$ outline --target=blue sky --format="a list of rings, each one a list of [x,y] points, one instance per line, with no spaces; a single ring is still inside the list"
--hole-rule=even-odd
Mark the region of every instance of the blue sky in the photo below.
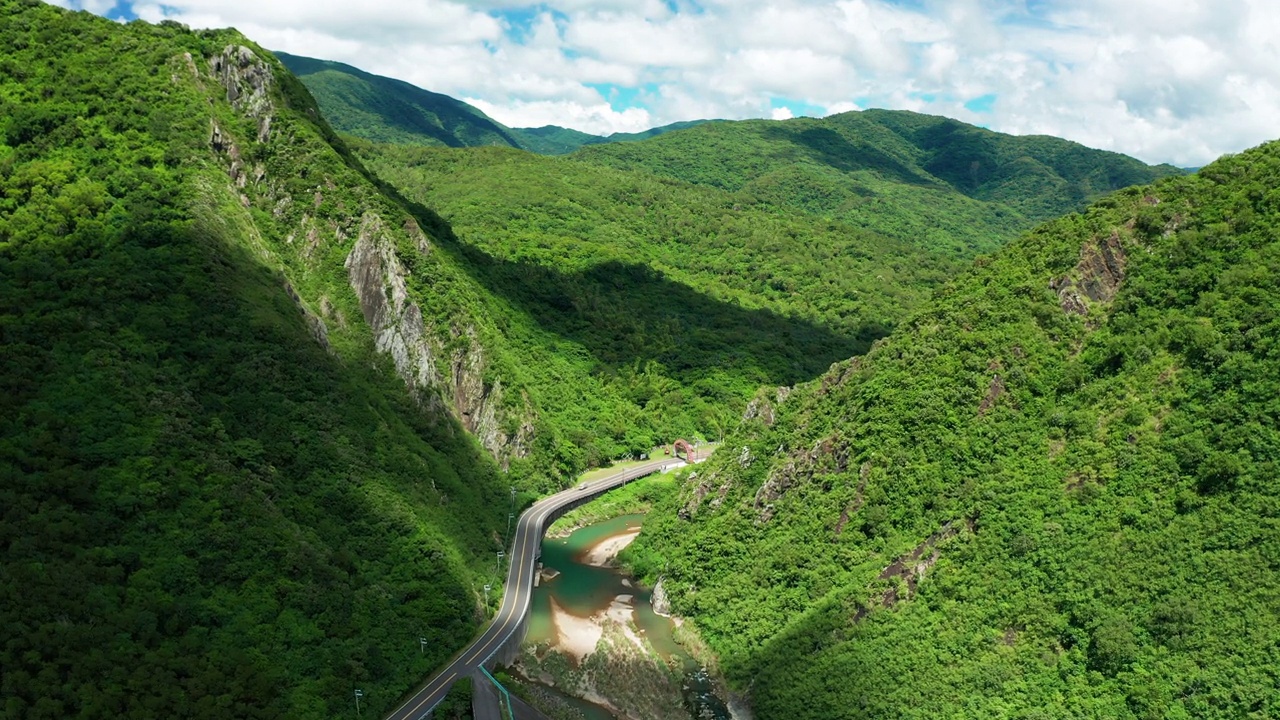
[[[785,0],[551,0],[535,4],[510,0],[361,0],[168,0],[163,4],[138,0],[50,0],[58,4],[119,18],[174,19],[195,27],[234,26],[268,48],[344,62],[467,100],[509,126],[561,125],[599,134],[632,131],[687,119],[816,116],[871,107],[906,109],[954,117],[1005,132],[1051,134],[1154,161],[1194,166],[1280,135],[1280,16],[1271,0]]]

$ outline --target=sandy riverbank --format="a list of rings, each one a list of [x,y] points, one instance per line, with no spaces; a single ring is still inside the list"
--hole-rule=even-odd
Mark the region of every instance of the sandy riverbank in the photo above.
[[[581,618],[570,613],[552,597],[550,601],[553,621],[557,635],[556,649],[573,657],[577,662],[581,662],[584,658],[594,652],[603,634],[603,627],[594,618]]]
[[[596,567],[607,567],[612,565],[618,554],[633,542],[640,533],[640,528],[635,528],[624,533],[605,538],[585,552],[580,561],[585,564]]]
[[[555,600],[551,599],[552,618],[556,629],[557,639],[555,649],[573,657],[579,663],[595,651],[604,634],[606,622],[616,623],[625,637],[641,651],[645,650],[645,646],[635,627],[633,595],[620,595],[615,598],[608,608],[587,618],[579,617],[567,611]]]

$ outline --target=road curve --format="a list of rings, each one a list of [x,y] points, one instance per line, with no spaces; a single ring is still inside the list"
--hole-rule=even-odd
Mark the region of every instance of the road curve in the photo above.
[[[387,716],[387,720],[417,720],[424,717],[444,698],[455,681],[468,675],[500,649],[520,627],[529,608],[540,545],[548,518],[560,509],[579,500],[597,495],[638,478],[657,472],[679,461],[667,457],[604,478],[579,485],[538,501],[523,512],[519,519],[510,552],[510,560],[502,603],[493,621],[487,629],[445,667],[429,678],[423,686],[392,713]]]

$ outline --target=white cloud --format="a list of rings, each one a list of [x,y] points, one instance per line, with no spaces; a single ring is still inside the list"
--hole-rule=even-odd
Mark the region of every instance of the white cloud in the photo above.
[[[639,132],[653,127],[654,123],[648,111],[641,108],[631,108],[621,111],[614,110],[608,103],[600,102],[594,104],[564,101],[525,101],[496,105],[479,98],[464,98],[465,102],[472,104],[496,120],[510,127],[539,127],[547,125],[567,126],[593,134],[606,135],[616,132]]]
[[[889,0],[621,0],[361,0],[140,0],[133,9],[145,19],[172,18],[196,27],[235,26],[268,48],[341,61],[454,96],[468,98],[507,124],[559,124],[601,134],[701,117],[771,117],[775,106],[818,108],[830,113],[863,107],[889,107],[944,114],[1007,132],[1052,134],[1155,161],[1194,165],[1280,135],[1280,15],[1273,0],[926,0],[906,4]],[[106,12],[116,4],[111,0],[50,0],[56,4]],[[630,108],[601,96],[596,83],[633,89],[619,96],[638,105]],[[989,94],[999,98],[989,113],[967,110],[963,103]]]
[[[790,108],[783,106],[785,107],[774,108],[771,113],[771,119],[776,120],[785,120],[792,119],[794,115]]]

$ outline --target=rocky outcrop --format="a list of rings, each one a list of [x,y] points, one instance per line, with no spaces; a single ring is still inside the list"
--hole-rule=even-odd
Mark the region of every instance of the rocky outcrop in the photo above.
[[[290,283],[286,281],[284,285],[286,292],[295,303],[302,314],[312,336],[327,352],[332,350],[328,336],[328,329],[323,319],[309,309],[301,297]]]
[[[838,539],[851,518],[863,507],[866,487],[871,469],[871,461],[865,461],[860,469],[858,482],[853,500],[843,509],[835,528],[834,539]]]
[[[487,363],[485,353],[473,327],[451,328],[453,352],[448,354],[448,364],[442,367],[439,359],[447,354],[435,331],[426,326],[421,308],[411,300],[406,280],[407,272],[395,251],[381,218],[368,212],[362,219],[356,242],[345,263],[350,283],[358,298],[362,313],[373,332],[376,349],[391,356],[398,374],[423,402],[437,408],[442,402],[467,431],[472,433],[504,468],[512,459],[528,456],[533,433],[527,399],[522,399],[525,410],[513,434],[504,430],[503,389],[500,380],[486,381]]]
[[[978,412],[979,416],[985,416],[994,406],[1001,396],[1005,393],[1006,389],[1005,383],[999,374],[995,374],[982,401],[979,406]]]
[[[710,493],[718,480],[720,483],[713,497],[707,504],[712,509],[718,508],[724,501],[733,483],[732,476],[722,477],[716,470],[700,478],[697,472],[691,473],[688,477],[689,482],[697,481],[682,508],[676,514],[682,520],[690,520],[697,512],[703,501]]]
[[[972,533],[977,531],[976,520],[970,519],[946,523],[939,531],[883,569],[877,577],[878,581],[887,581],[891,584],[879,595],[878,602],[874,601],[860,608],[852,617],[855,622],[864,618],[877,606],[889,608],[901,601],[911,599],[916,593],[919,584],[940,558],[941,552],[939,545],[959,534],[962,528]]]
[[[667,592],[664,585],[665,578],[660,577],[654,587],[651,596],[651,604],[654,612],[659,615],[666,617],[671,616],[672,610]]]
[[[753,504],[757,512],[757,524],[767,523],[772,517],[774,512],[773,503],[785,494],[788,490],[802,482],[806,482],[819,474],[827,475],[845,473],[848,468],[850,452],[849,445],[834,435],[817,442],[811,450],[792,453],[784,463],[774,468],[766,481],[757,491]],[[831,488],[829,480],[822,489],[827,492]]]
[[[772,400],[767,397],[767,391],[762,389],[748,404],[744,411],[742,418],[743,423],[758,420],[768,427],[772,427],[776,421],[776,410],[778,406],[782,405],[791,394],[792,388],[788,387],[777,387]]]
[[[527,398],[522,398],[526,410],[514,433],[509,434],[503,429],[502,414],[504,390],[500,379],[486,380],[487,364],[483,347],[476,337],[474,327],[469,326],[463,331],[453,330],[454,339],[461,337],[466,339],[452,355],[451,373],[453,409],[456,417],[466,430],[474,435],[505,467],[513,457],[520,458],[528,455],[534,432],[527,409],[529,405]]]
[[[270,66],[251,49],[244,46],[227,46],[222,52],[207,59],[210,75],[225,89],[227,101],[247,118],[256,121],[257,129],[256,138],[258,143],[266,143],[270,138],[270,129],[275,108],[271,98],[271,90],[274,80]],[[230,133],[224,130],[215,119],[211,119],[209,145],[217,153],[225,158],[229,175],[235,187],[240,191],[240,203],[248,208],[250,201],[244,190],[251,180],[259,184],[265,176],[265,170],[261,164],[248,168],[241,150]],[[184,60],[194,66],[190,56],[185,56]],[[203,87],[197,75],[196,82]]]
[[[1079,262],[1073,272],[1050,281],[1050,286],[1058,295],[1063,311],[1069,314],[1088,315],[1089,302],[1106,303],[1113,299],[1125,276],[1127,258],[1119,231],[1114,231],[1106,239],[1096,238],[1082,245]]]
[[[271,121],[274,110],[270,92],[274,80],[270,67],[248,47],[229,45],[221,53],[209,58],[210,71],[226,90],[227,101],[235,108],[258,121],[257,138],[259,142],[267,142],[270,136]]]
[[[438,351],[426,335],[422,314],[419,306],[410,301],[404,268],[383,230],[381,218],[368,212],[362,219],[358,238],[345,263],[350,283],[358,298],[362,313],[373,332],[376,350],[391,355],[397,371],[411,388],[424,389],[439,385],[437,362]]]

